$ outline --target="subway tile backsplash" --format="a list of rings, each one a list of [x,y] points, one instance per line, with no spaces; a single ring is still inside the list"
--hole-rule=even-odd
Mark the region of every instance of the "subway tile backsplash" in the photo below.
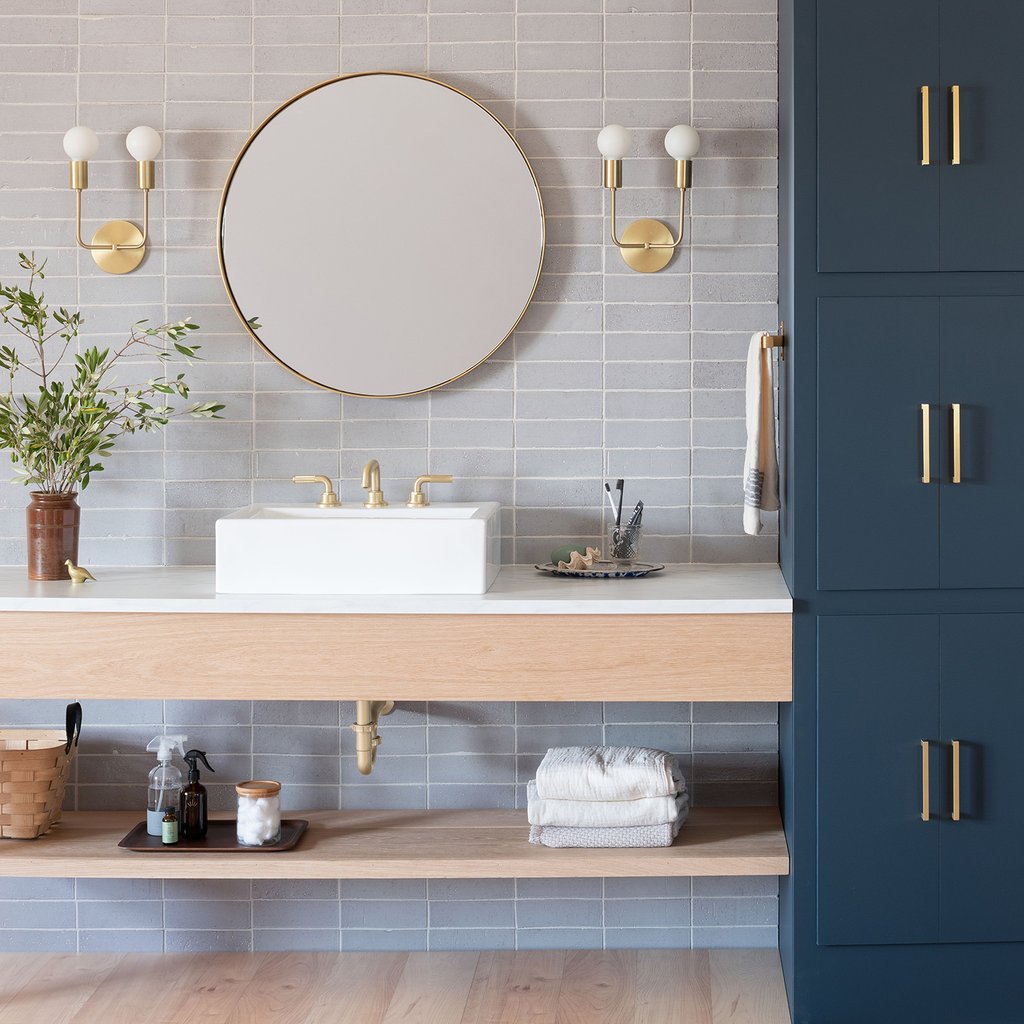
[[[87,701],[83,736],[66,794],[67,809],[135,809],[143,817],[148,772],[155,762],[144,746],[159,731],[181,731],[206,752],[217,773],[203,775],[214,810],[234,807],[234,780],[268,775],[284,781],[283,808],[523,808],[526,784],[549,745],[575,743],[645,743],[671,750],[678,755],[696,805],[771,804],[777,802],[776,704],[604,703],[403,703],[380,726],[384,740],[374,773],[365,779],[356,772],[353,739],[346,726],[355,718],[352,703],[286,702]],[[224,881],[220,880],[0,879],[0,950],[414,949],[774,945],[776,932],[776,878],[712,878]],[[61,701],[0,701],[0,721],[7,726],[51,726],[64,717]]]
[[[342,500],[355,500],[362,463],[377,456],[392,494],[421,472],[453,472],[452,498],[502,501],[505,561],[544,560],[558,542],[604,536],[603,479],[627,477],[627,498],[645,498],[645,557],[679,562],[775,560],[774,526],[755,539],[741,535],[743,366],[749,334],[777,322],[776,0],[239,0],[7,0],[0,15],[0,280],[13,279],[19,249],[49,256],[48,297],[85,312],[87,341],[114,341],[134,320],[196,319],[206,360],[193,368],[197,398],[219,398],[229,406],[224,422],[176,422],[163,434],[129,438],[82,497],[84,564],[209,564],[216,516],[252,501],[298,501],[291,475],[317,471],[340,477]],[[338,73],[379,68],[427,73],[471,93],[507,122],[533,163],[546,204],[548,249],[536,298],[516,333],[490,361],[451,387],[405,400],[368,400],[315,391],[262,355],[242,331],[223,294],[213,241],[217,201],[232,159],[253,127],[292,94]],[[656,743],[679,753],[698,805],[776,801],[776,707],[770,705],[405,703],[384,723],[382,756],[368,780],[355,772],[350,707],[340,704],[142,701],[90,704],[68,807],[142,809],[151,757],[143,746],[164,725],[188,732],[223,774],[205,777],[215,807],[231,807],[231,780],[266,773],[283,779],[290,807],[522,807],[524,785],[549,745],[580,742]],[[775,942],[776,879],[675,879],[275,882],[0,879],[0,950],[413,949],[770,945]],[[668,126],[689,120],[703,133],[684,248],[660,275],[633,274],[609,245],[595,131],[613,120],[633,129],[636,154],[626,164],[621,217],[673,218],[672,168],[660,141]],[[107,277],[73,243],[73,209],[60,137],[74,123],[90,124],[103,139],[86,202],[86,221],[139,216],[132,167],[122,146],[127,129],[146,122],[165,134],[153,200],[153,249],[130,277]],[[23,563],[25,488],[0,485],[0,565]],[[52,725],[64,719],[58,702],[0,701],[0,725]]]

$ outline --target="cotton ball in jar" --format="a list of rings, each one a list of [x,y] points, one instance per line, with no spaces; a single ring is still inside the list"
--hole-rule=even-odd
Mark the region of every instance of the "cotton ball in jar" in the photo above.
[[[268,781],[252,781],[235,786],[238,796],[237,839],[240,845],[257,846],[272,844],[279,840],[281,831],[280,798],[280,783]]]

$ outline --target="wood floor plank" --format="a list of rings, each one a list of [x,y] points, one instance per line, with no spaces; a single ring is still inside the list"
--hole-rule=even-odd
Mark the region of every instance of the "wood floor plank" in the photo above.
[[[32,973],[43,965],[56,959],[59,954],[41,954],[13,953],[0,955],[0,1008],[4,1007],[27,983]]]
[[[267,955],[258,972],[246,986],[228,1016],[224,1017],[225,1024],[304,1024],[313,1008],[320,988],[336,962],[337,954],[325,953],[279,953]]]
[[[789,1009],[778,951],[773,949],[754,949],[750,950],[714,950],[710,952],[712,999],[714,1024],[790,1024]]]
[[[69,1019],[70,1024],[136,1024],[172,993],[195,956],[190,953],[175,954],[136,954],[124,956],[93,993]]]
[[[637,970],[635,1024],[668,1024],[675,1021],[684,1024],[713,1024],[710,958],[706,950],[639,950],[637,954]]]
[[[461,1024],[555,1024],[565,958],[565,951],[510,952],[494,951],[481,953],[470,994]]]
[[[391,1003],[408,959],[408,953],[354,953],[338,953],[336,963],[326,978],[305,1024],[380,1024]]]
[[[636,971],[637,955],[635,950],[588,950],[567,952],[559,997],[556,1024],[634,1024]]]
[[[462,1019],[471,989],[480,954],[475,952],[410,953],[391,1003],[383,1019],[384,1024],[452,1024]]]
[[[263,966],[267,954],[259,953],[216,953],[198,955],[182,974],[174,990],[162,1004],[155,1007],[150,1015],[139,1020],[140,1024],[219,1024],[227,1019],[234,1009],[246,988]]]
[[[123,958],[123,954],[109,954],[97,955],[85,961],[76,954],[56,954],[42,958],[34,957],[28,962],[22,964],[22,982],[0,1008],[0,1024],[20,1024],[37,1021],[49,1024],[66,1024],[115,969]],[[0,980],[0,992],[6,987]]]

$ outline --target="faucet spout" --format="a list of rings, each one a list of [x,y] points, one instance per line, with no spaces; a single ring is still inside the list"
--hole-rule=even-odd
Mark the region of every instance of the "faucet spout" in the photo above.
[[[363,504],[363,508],[386,508],[388,504],[385,500],[381,486],[380,467],[377,459],[371,459],[365,464],[362,474],[362,488],[367,491],[367,499]]]

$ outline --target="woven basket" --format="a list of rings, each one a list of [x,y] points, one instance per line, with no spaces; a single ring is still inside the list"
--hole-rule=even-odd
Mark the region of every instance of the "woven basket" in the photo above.
[[[81,705],[76,703],[68,706],[66,731],[21,729],[0,731],[0,838],[34,839],[46,833],[61,816],[65,785],[78,743],[81,724]]]

